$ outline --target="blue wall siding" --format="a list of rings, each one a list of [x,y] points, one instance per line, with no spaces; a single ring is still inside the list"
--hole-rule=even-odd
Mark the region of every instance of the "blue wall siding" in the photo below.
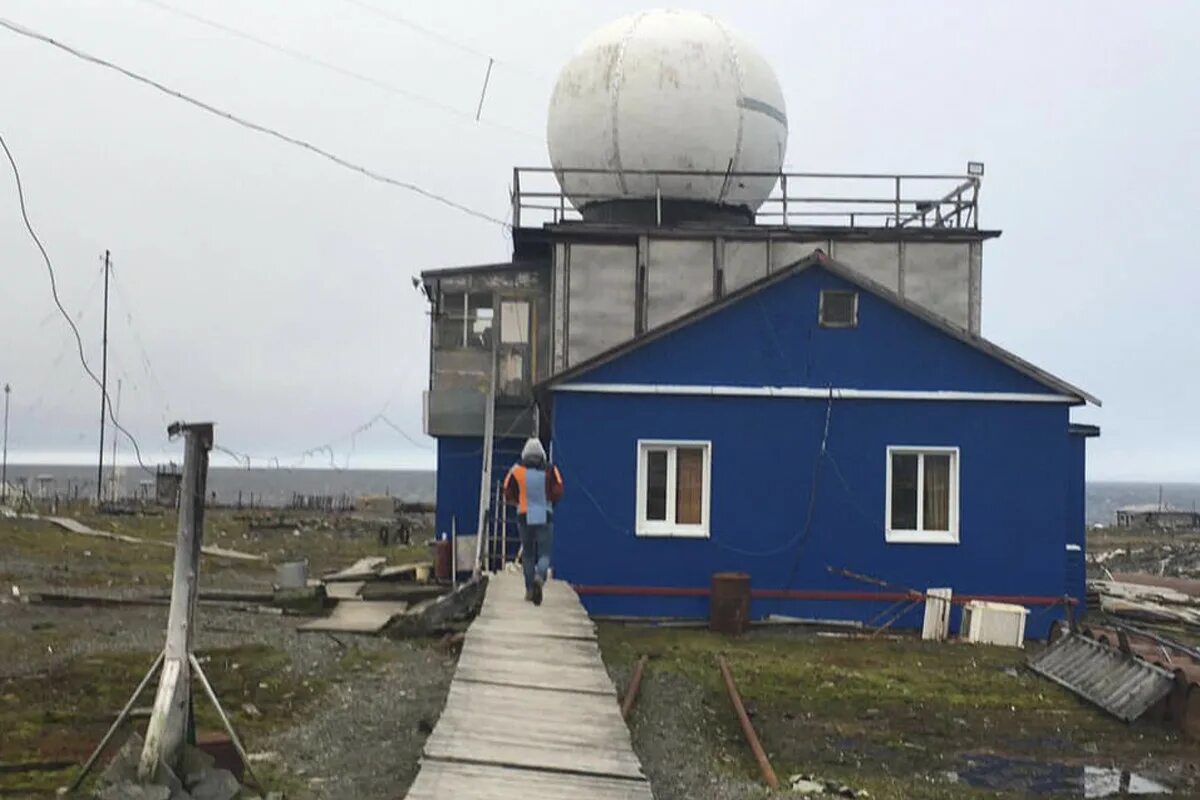
[[[856,591],[872,589],[826,572],[829,564],[916,588],[951,586],[956,593],[1061,596],[1066,590],[1065,537],[1083,521],[1065,476],[1081,475],[1080,452],[1067,437],[1068,408],[1057,404],[855,400],[833,401],[826,459],[821,461],[810,529],[805,539],[804,525],[826,413],[826,400],[802,399],[679,397],[559,392],[554,398],[554,458],[563,470],[568,494],[557,511],[556,573],[577,584],[660,587],[707,587],[713,571],[742,570],[751,573],[753,587]],[[712,442],[711,540],[635,537],[637,439],[706,439]],[[884,534],[886,448],[889,444],[960,447],[960,545],[886,544]],[[592,613],[702,616],[708,611],[706,598],[585,597]],[[877,611],[866,603],[755,601],[754,614],[781,613],[865,618]],[[1038,637],[1060,612],[1033,610],[1029,634]],[[688,358],[688,348],[672,349],[672,357]],[[720,362],[733,371],[739,367],[737,359]],[[903,622],[919,625],[919,611]]]
[[[450,532],[452,519],[456,521],[458,534],[473,534],[478,523],[478,516],[482,462],[482,437],[441,437],[437,440],[436,533],[439,537]],[[494,442],[493,457],[493,479],[502,478],[509,468],[518,459],[524,439],[499,439]]]
[[[762,386],[823,386],[899,390],[959,390],[964,391],[1051,392],[1045,386],[886,301],[859,290],[859,326],[854,329],[824,329],[818,325],[819,290],[858,288],[815,265],[713,314],[581,375],[579,382]]]

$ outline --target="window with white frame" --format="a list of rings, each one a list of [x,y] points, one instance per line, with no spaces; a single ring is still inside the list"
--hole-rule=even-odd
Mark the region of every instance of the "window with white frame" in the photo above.
[[[711,493],[711,443],[700,441],[638,441],[637,497],[637,536],[708,537]]]
[[[959,542],[959,452],[957,448],[935,447],[888,447],[887,452],[886,541],[896,543],[931,543],[954,544]]]

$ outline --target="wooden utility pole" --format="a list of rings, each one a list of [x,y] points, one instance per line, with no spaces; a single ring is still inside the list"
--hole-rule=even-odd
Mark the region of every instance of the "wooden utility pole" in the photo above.
[[[109,298],[110,254],[106,249],[104,260],[104,296],[103,319],[102,348],[101,397],[99,442],[99,451],[97,477],[97,506],[102,502],[103,486],[103,460],[104,450],[105,416],[108,401],[106,385],[107,375],[108,312]]]
[[[112,453],[110,461],[110,481],[109,498],[110,502],[116,501],[119,495],[118,488],[117,459],[118,437],[115,430],[112,437]],[[118,378],[115,408],[109,406],[112,411],[114,424],[118,423],[119,419],[121,403],[122,380]]]
[[[191,652],[204,517],[208,455],[213,442],[213,425],[209,423],[185,424],[176,422],[168,431],[173,435],[181,433],[185,436],[185,455],[180,499],[173,583],[168,622],[167,638],[159,685],[139,765],[139,778],[143,781],[153,781],[160,762],[174,769],[194,723],[191,717],[191,666],[189,656]]]
[[[3,390],[5,396],[3,430],[3,456],[2,467],[0,467],[0,503],[7,503],[7,454],[8,432],[9,406],[9,401],[11,390],[11,386],[6,382]]]
[[[168,427],[169,436],[185,436],[184,478],[180,488],[179,511],[174,571],[166,645],[96,748],[66,790],[68,795],[80,786],[117,732],[125,723],[142,693],[158,673],[159,684],[138,767],[138,779],[144,783],[162,783],[166,775],[160,775],[160,764],[178,773],[184,746],[194,739],[194,721],[192,713],[192,680],[198,683],[212,704],[256,788],[263,789],[251,770],[247,753],[192,650],[195,613],[198,594],[198,573],[202,546],[208,459],[213,443],[213,423],[186,424],[177,422]]]

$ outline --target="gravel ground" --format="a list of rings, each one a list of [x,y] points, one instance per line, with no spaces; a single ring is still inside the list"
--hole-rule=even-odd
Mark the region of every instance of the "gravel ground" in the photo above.
[[[729,774],[745,756],[746,744],[739,739],[728,741],[714,741],[702,732],[717,730],[717,711],[706,702],[703,690],[683,677],[655,672],[651,663],[645,673],[630,722],[633,746],[650,781],[655,800],[756,800],[767,797],[767,790],[754,782]],[[622,692],[628,681],[628,670],[610,668],[614,681]]]
[[[282,769],[308,783],[307,797],[319,800],[338,798],[401,798],[417,774],[419,757],[426,738],[441,712],[453,672],[453,659],[424,644],[385,642],[394,657],[379,671],[336,686],[321,701],[311,719],[273,738],[265,747],[283,755]],[[288,800],[305,800],[305,792],[290,794]]]

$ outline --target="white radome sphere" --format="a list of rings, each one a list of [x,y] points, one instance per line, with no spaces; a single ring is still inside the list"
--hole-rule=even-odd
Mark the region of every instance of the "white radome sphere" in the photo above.
[[[578,209],[597,199],[588,195],[633,199],[665,197],[757,209],[775,186],[775,177],[735,178],[727,181],[722,177],[658,177],[628,173],[632,170],[669,170],[779,173],[783,163],[787,139],[786,108],[781,88],[771,66],[745,39],[708,15],[685,11],[651,11],[622,18],[591,34],[561,71],[550,102],[547,139],[550,158],[563,190]],[[563,169],[611,169],[610,175],[564,174]]]

